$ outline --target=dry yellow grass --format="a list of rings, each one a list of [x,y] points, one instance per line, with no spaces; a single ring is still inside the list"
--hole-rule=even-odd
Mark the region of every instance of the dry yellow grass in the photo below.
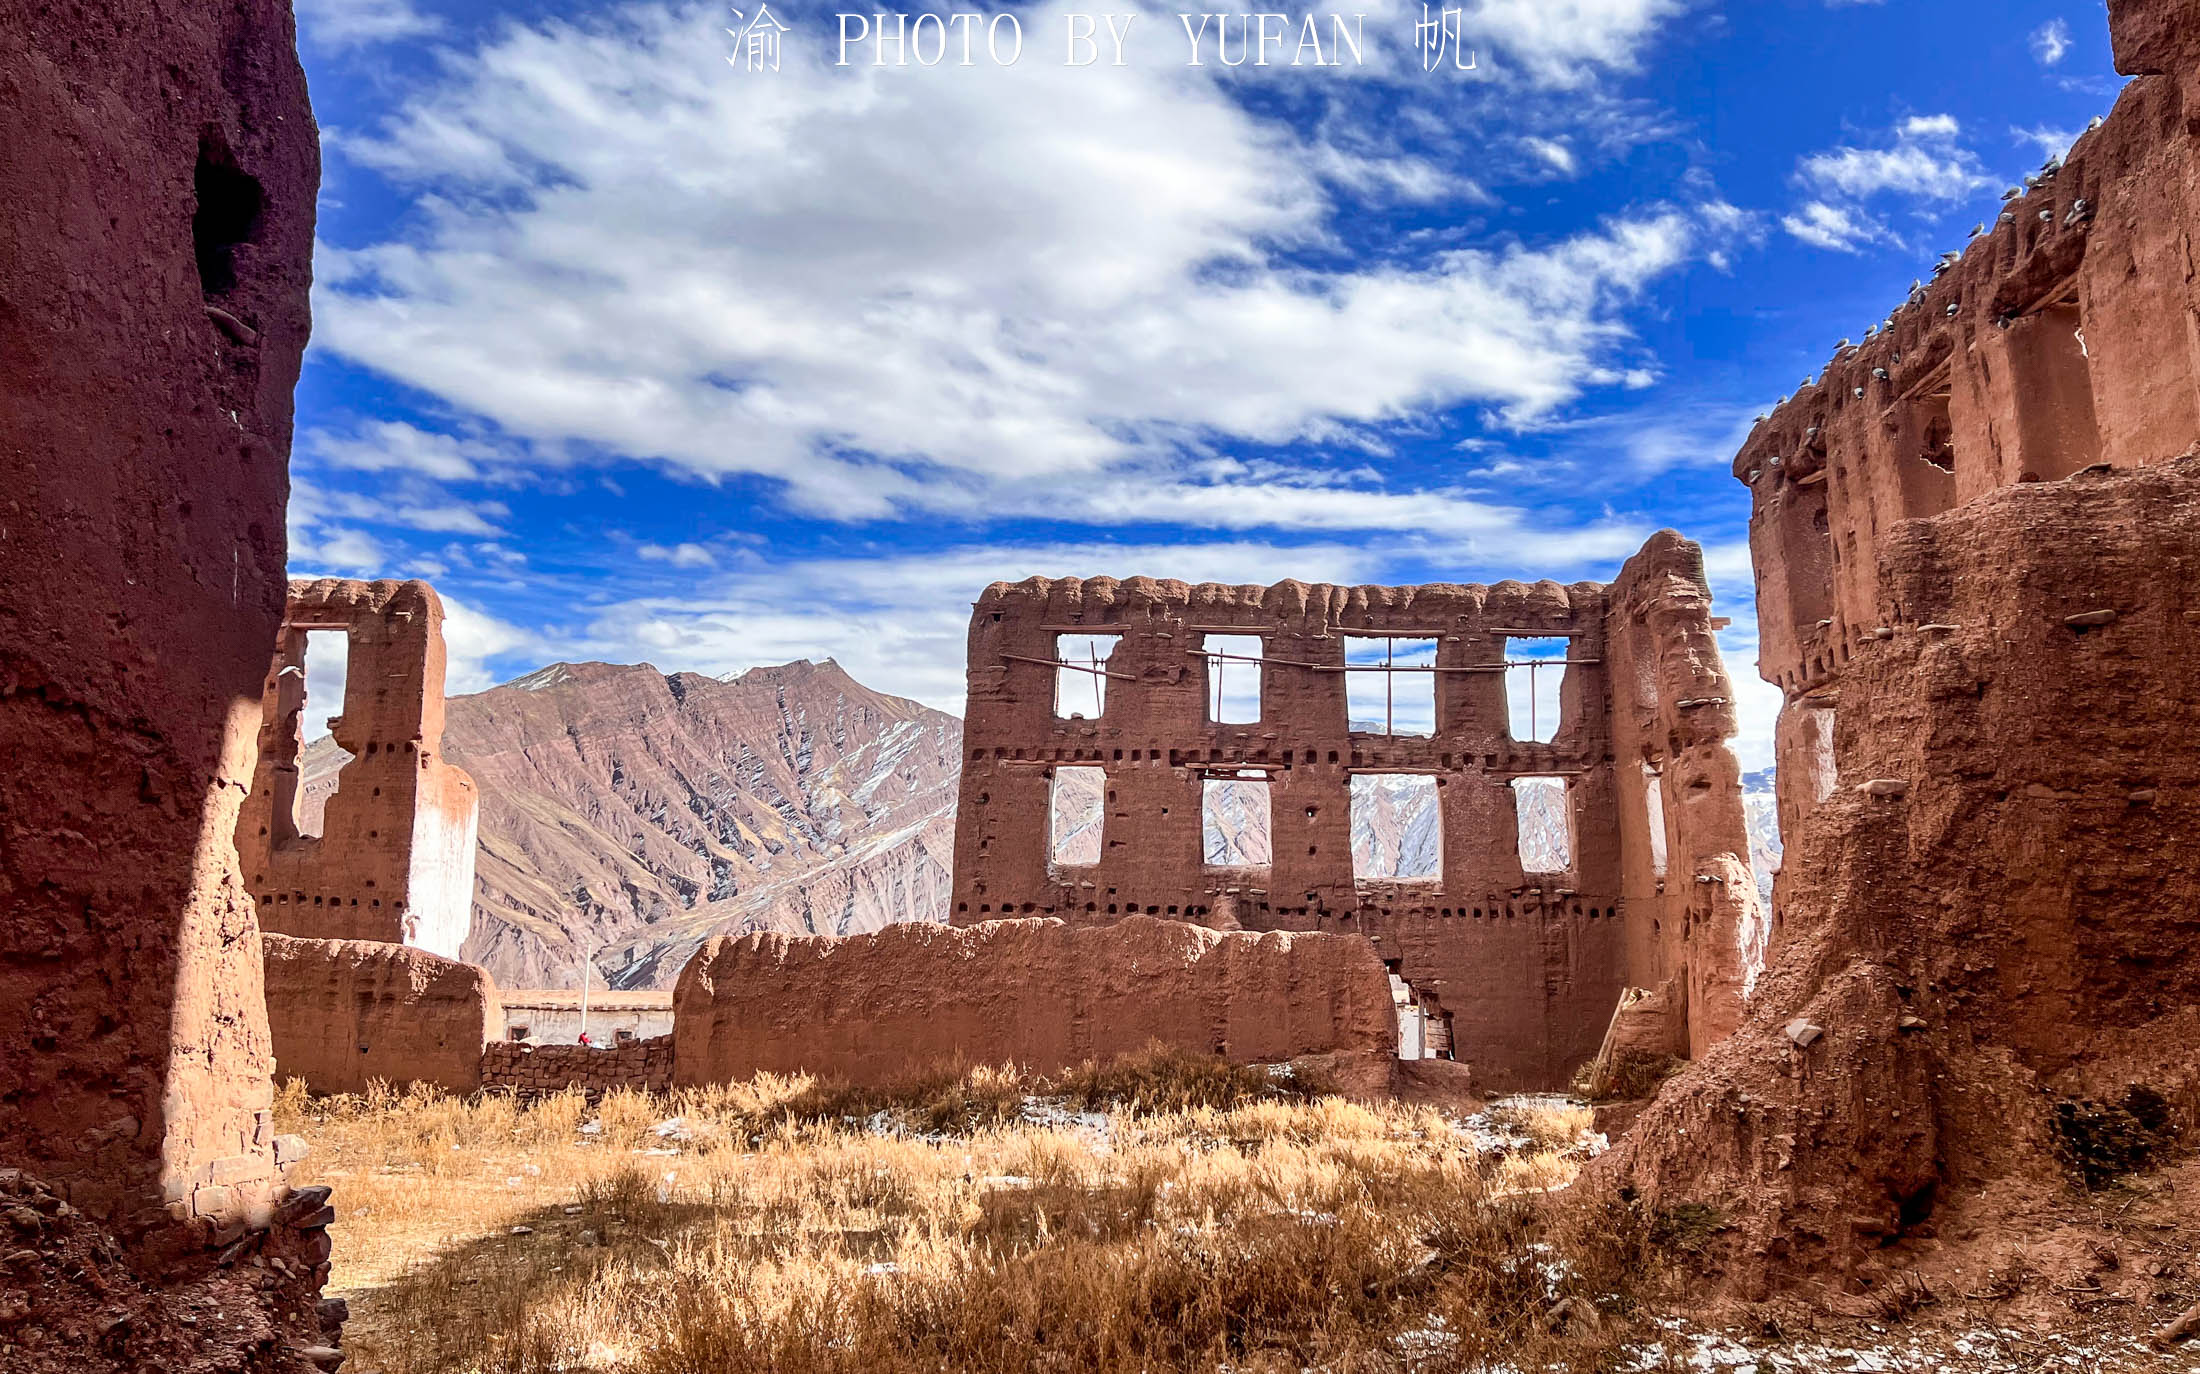
[[[303,1177],[337,1189],[335,1290],[352,1298],[351,1369],[369,1374],[481,1374],[877,1371],[1474,1369],[1502,1359],[1523,1368],[1604,1369],[1633,1330],[1624,1299],[1649,1257],[1638,1223],[1524,1190],[1563,1183],[1575,1166],[1552,1151],[1491,1161],[1441,1113],[1275,1092],[1266,1076],[1166,1054],[1033,1083],[1002,1069],[940,1075],[894,1100],[767,1074],[745,1084],[654,1097],[613,1092],[592,1108],[576,1093],[533,1102],[392,1093],[314,1101],[287,1087],[279,1110],[315,1147]]]

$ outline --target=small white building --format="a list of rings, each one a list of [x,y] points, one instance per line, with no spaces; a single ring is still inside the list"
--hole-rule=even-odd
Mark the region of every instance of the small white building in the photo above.
[[[632,1039],[646,1039],[670,1034],[674,1023],[671,991],[625,991],[591,990],[587,999],[586,1031],[594,1045],[608,1048]],[[571,989],[506,991],[501,995],[505,1039],[539,1044],[576,1044],[583,1030],[580,991]]]

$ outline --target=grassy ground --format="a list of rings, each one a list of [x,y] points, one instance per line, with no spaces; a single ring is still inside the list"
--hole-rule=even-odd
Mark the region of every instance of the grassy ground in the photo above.
[[[312,1100],[288,1087],[280,1112],[315,1147],[300,1179],[336,1188],[336,1291],[353,1300],[349,1369],[374,1374],[513,1371],[1068,1371],[1469,1369],[1491,1365],[1598,1370],[1655,1332],[1628,1298],[1657,1276],[1646,1224],[1550,1194],[1577,1169],[1588,1113],[1558,1103],[1517,1108],[1509,1120],[1466,1125],[1426,1108],[1359,1106],[1248,1070],[1158,1053],[1037,1083],[994,1070],[947,1074],[895,1094],[856,1094],[795,1077],[657,1097],[614,1093],[592,1108],[576,1093],[533,1102],[417,1094]],[[1492,1149],[1492,1124],[1514,1144]]]

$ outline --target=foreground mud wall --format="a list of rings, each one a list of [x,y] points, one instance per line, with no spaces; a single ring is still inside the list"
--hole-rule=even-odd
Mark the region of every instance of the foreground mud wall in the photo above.
[[[1556,1088],[1596,1052],[1624,987],[1678,980],[1668,1000],[1682,1045],[1708,1046],[1738,1020],[1744,937],[1761,927],[1747,865],[1730,685],[1719,662],[1699,549],[1669,531],[1656,537],[1613,584],[1382,587],[1193,585],[1147,578],[1032,580],[989,587],[973,611],[952,919],[958,926],[1023,915],[1102,925],[1138,913],[1229,929],[1334,931],[1368,937],[1398,974],[1451,1018],[1454,1050],[1492,1088]],[[1434,878],[1400,882],[1357,876],[1354,817],[1355,778],[1434,778],[1440,863]],[[1389,636],[1434,642],[1433,721],[1429,734],[1387,733],[1380,722],[1351,719],[1347,649]],[[1202,793],[1211,779],[1265,782],[1272,855],[1259,867],[1207,864]],[[1517,731],[1505,671],[1525,640],[1564,643],[1557,722],[1542,741]],[[1057,863],[1048,827],[1063,769],[1104,773],[1096,863]],[[1060,642],[1074,635],[1116,635],[1100,711],[1056,701]],[[1570,839],[1570,854],[1546,873],[1527,867],[1518,779],[1543,779],[1561,814],[1535,822]],[[1213,711],[1215,673],[1259,680],[1258,720],[1226,724]],[[1259,636],[1258,664],[1209,658],[1207,635]]]
[[[1765,675],[1788,693],[1777,741],[1785,862],[1771,959],[1743,1029],[1664,1092],[1593,1176],[1664,1204],[1700,1202],[1728,1222],[1716,1249],[1728,1282],[1745,1290],[1821,1274],[1858,1293],[1939,1244],[2005,1231],[2067,1197],[2082,1142],[2063,1127],[2126,1109],[2133,1137],[2200,1128],[2200,1059],[2192,1035],[2200,968],[2188,955],[2200,933],[2200,699],[2191,686],[2200,633],[2200,298],[2190,246],[2200,215],[2200,6],[2189,0],[2120,0],[2109,8],[2120,69],[2136,76],[2108,118],[2008,202],[1998,223],[1760,427],[1734,466],[1751,491]]]
[[[204,1218],[209,1233],[231,1219],[262,1217],[277,1173],[268,1127],[269,1055],[255,925],[231,840],[248,779],[261,678],[282,612],[291,395],[305,342],[318,149],[287,4],[277,0],[163,6],[0,1],[0,527],[0,959],[0,1164],[29,1168],[133,1244],[170,1216]]]
[[[2119,70],[2136,75],[2105,122],[2080,136],[2065,162],[2027,180],[1989,226],[1869,331],[1838,321],[1827,333],[1860,336],[1857,346],[1838,350],[1820,375],[1762,420],[1732,466],[1750,490],[1763,676],[1783,688],[1790,704],[1780,723],[1778,773],[1781,829],[1790,836],[1835,783],[1830,738],[1850,662],[1879,629],[1880,563],[1903,520],[1937,515],[2004,486],[2057,481],[2099,462],[2126,469],[2175,460],[2200,436],[2200,280],[2194,275],[2190,235],[2200,219],[2200,148],[2190,124],[2200,81],[2200,5],[2190,0],[2122,0],[2110,6]]]
[[[455,959],[470,928],[479,800],[471,777],[442,759],[446,657],[441,600],[426,582],[321,579],[289,583],[282,633],[263,685],[254,783],[238,820],[237,843],[263,929],[317,939],[371,940],[410,945]],[[306,637],[315,630],[344,632],[349,646],[342,711],[328,721],[333,740],[349,754],[324,805],[319,835],[300,832],[302,723],[310,684]]]
[[[264,937],[266,1002],[278,1076],[302,1078],[315,1093],[362,1092],[373,1078],[396,1084],[423,1083],[466,1094],[482,1086],[483,1047],[502,1033],[502,1013],[493,979],[481,968],[399,945],[360,941],[298,939],[270,933]]]
[[[1361,1093],[1386,1088],[1395,1059],[1398,1030],[1388,977],[1366,941],[1325,935],[1228,933],[1140,916],[1103,928],[1033,918],[962,928],[907,924],[847,939],[759,934],[711,941],[684,970],[675,993],[674,1081],[682,1086],[735,1081],[762,1071],[805,1071],[862,1084],[887,1085],[958,1059],[971,1064],[1015,1063],[1044,1072],[1140,1049],[1152,1041],[1249,1064],[1323,1057],[1342,1088]]]
[[[1783,942],[1742,1030],[1666,1089],[1600,1169],[1663,1204],[1703,1202],[1727,1219],[1728,1279],[1750,1289],[1801,1270],[1868,1285],[1898,1262],[1888,1244],[1975,1229],[1985,1208],[2024,1213],[2068,1187],[2053,1121],[2058,1101],[2115,1100],[2134,1083],[2160,1094],[2190,1128],[2200,1104],[2200,1052],[2190,1035],[2200,994],[2200,792],[2200,697],[2190,689],[2200,634],[2200,460],[2013,488],[1890,533],[1876,619],[1890,631],[1852,656],[1835,745],[1844,785],[1817,807],[1789,850]]]

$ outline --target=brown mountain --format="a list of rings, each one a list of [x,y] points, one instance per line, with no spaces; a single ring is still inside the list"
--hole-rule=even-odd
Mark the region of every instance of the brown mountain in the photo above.
[[[863,687],[830,660],[756,669],[731,680],[598,663],[556,664],[481,694],[448,701],[445,755],[473,775],[482,797],[473,929],[462,952],[507,987],[578,986],[576,957],[584,943],[611,987],[668,988],[694,949],[714,934],[760,929],[798,933],[861,934],[893,921],[946,919],[961,726],[956,717]],[[307,759],[309,805],[333,790],[315,776],[342,762],[330,741]]]

